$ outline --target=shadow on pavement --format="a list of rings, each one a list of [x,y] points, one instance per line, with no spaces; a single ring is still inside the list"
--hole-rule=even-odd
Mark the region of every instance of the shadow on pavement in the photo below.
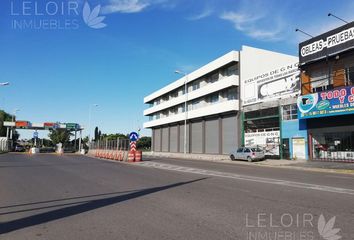
[[[81,199],[85,198],[96,197],[112,195],[121,194],[126,193],[139,191],[137,190],[131,190],[129,191],[113,192],[109,193],[105,193],[89,195],[73,197],[64,198],[51,200],[42,201],[26,203],[10,205],[6,206],[0,206],[0,209],[10,208],[26,206],[41,204],[43,204],[57,202],[70,200]]]
[[[141,197],[147,195],[173,188],[196,182],[207,179],[208,178],[202,178],[198,179],[185,182],[181,182],[164,186],[146,189],[123,195],[112,197],[96,200],[94,200],[77,205],[59,209],[22,218],[21,219],[13,220],[8,222],[0,223],[0,234],[3,234],[29,227],[68,217],[76,215],[104,207],[122,202]]]
[[[57,163],[39,164],[31,164],[19,165],[21,164],[15,165],[6,165],[0,166],[0,168],[24,168],[41,167],[45,167],[62,166],[67,166],[84,165],[101,165],[110,163],[108,162],[88,162],[86,163],[63,163],[55,164]],[[4,162],[0,162],[0,164],[2,163]]]

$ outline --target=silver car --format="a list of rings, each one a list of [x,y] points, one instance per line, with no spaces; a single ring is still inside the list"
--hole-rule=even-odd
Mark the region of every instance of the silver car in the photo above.
[[[263,150],[256,147],[242,147],[240,148],[239,148],[235,151],[231,152],[230,155],[231,160],[239,159],[240,160],[246,160],[249,162],[251,162],[255,160],[260,160],[265,158],[265,155]]]

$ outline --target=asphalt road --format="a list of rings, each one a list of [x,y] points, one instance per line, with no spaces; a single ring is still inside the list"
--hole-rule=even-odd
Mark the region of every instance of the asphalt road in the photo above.
[[[33,156],[21,154],[0,155],[0,239],[86,239],[108,239],[201,239],[206,240],[233,239],[262,240],[269,239],[296,240],[318,239],[335,240],[335,235],[340,235],[344,239],[354,239],[354,179],[351,175],[311,172],[294,170],[190,161],[165,160],[149,161],[142,164],[126,164],[104,161],[81,156],[68,155],[60,156],[46,154]]]

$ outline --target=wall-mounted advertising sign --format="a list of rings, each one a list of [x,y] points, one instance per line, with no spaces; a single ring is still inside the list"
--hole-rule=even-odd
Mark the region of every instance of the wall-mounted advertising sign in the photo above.
[[[262,102],[288,97],[292,95],[298,94],[300,90],[300,83],[299,76],[298,63],[294,63],[286,66],[280,67],[245,80],[243,88],[244,94],[243,104],[244,106],[257,103]]]
[[[339,115],[350,114],[354,114],[354,87],[352,86],[347,87],[306,95],[299,97],[297,103],[299,111],[298,112],[298,117],[301,119],[313,118],[330,116]]]
[[[245,146],[248,147],[253,147],[258,146],[258,147],[263,149],[266,155],[270,156],[275,155],[279,155],[279,143],[280,131],[265,131],[263,132],[259,132],[245,133]]]
[[[354,48],[354,21],[345,25],[318,36],[310,39],[299,44],[300,65],[306,64],[306,63],[337,54],[338,53]]]

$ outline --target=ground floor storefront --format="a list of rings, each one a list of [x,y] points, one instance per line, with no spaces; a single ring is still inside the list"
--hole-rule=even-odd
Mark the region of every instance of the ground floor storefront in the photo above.
[[[310,158],[316,160],[344,161],[345,162],[354,162],[354,115],[343,115],[345,116],[325,117],[326,118],[307,119],[308,125],[309,144],[310,154]]]
[[[289,99],[284,99],[246,107],[244,109],[242,125],[243,133],[242,132],[244,146],[257,146],[263,149],[267,158],[294,159],[308,159],[308,157],[306,121],[299,121],[298,118],[296,102],[296,98],[287,98]]]
[[[231,113],[213,116],[197,119],[188,120],[186,126],[186,148],[185,146],[185,129],[184,131],[185,126],[184,122],[180,122],[155,128],[152,129],[152,152],[184,153],[185,147],[186,149],[186,153],[199,154],[228,154],[240,145],[240,122],[239,115],[236,113]]]

